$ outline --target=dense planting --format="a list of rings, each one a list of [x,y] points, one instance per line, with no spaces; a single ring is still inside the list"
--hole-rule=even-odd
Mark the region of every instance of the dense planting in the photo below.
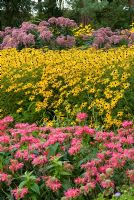
[[[4,31],[0,31],[0,146],[0,200],[80,200],[134,200],[134,127],[133,123],[134,113],[134,23],[130,30],[117,30],[113,31],[109,27],[93,30],[90,24],[84,27],[80,24],[79,28],[74,21],[63,17],[57,18],[53,17],[46,21],[42,21],[38,24],[33,24],[29,22],[23,22],[19,28],[14,28],[6,27]]]
[[[79,46],[83,45],[87,47],[104,48],[116,47],[118,46],[125,45],[130,46],[134,44],[134,33],[130,30],[120,30],[112,31],[109,27],[101,28],[97,30],[93,30],[91,26],[89,25],[85,27],[81,25],[78,27],[74,21],[67,18],[61,17],[57,18],[53,17],[45,21],[41,21],[38,25],[28,22],[23,22],[20,28],[15,28],[7,27],[2,31],[0,31],[0,49],[13,48],[21,49],[26,47],[39,48],[46,46],[50,49],[59,49],[70,48],[74,46]]]
[[[111,49],[107,51],[100,50],[96,51],[92,49],[82,50],[75,49],[58,51],[45,51],[45,49],[36,50],[34,49],[24,49],[19,52],[15,49],[3,50],[0,53],[1,77],[0,102],[1,112],[3,116],[11,114],[17,119],[15,120],[33,122],[38,121],[39,123],[53,120],[53,124],[58,123],[65,125],[71,121],[75,125],[75,117],[78,112],[86,111],[89,115],[87,122],[96,128],[101,127],[109,128],[114,126],[116,127],[120,126],[122,120],[128,119],[132,119],[134,111],[133,105],[134,101],[133,97],[134,95],[134,81],[133,77],[134,69],[134,47],[128,48],[122,47],[115,49]]]
[[[49,127],[39,127],[35,124],[21,123],[14,123],[12,117],[8,116],[1,120],[0,121],[0,195],[1,199],[13,199],[13,197],[16,199],[27,199],[38,200],[51,199],[51,200],[58,199],[66,200],[73,199],[84,200],[97,198],[98,193],[102,193],[104,197],[117,197],[122,195],[121,187],[126,185],[133,187],[134,181],[134,171],[133,167],[134,157],[134,129],[132,121],[124,121],[121,128],[116,132],[105,132],[97,131],[85,125],[70,127],[55,128]],[[77,120],[81,123],[88,117],[86,113],[79,113],[77,116]],[[134,194],[133,191],[129,192],[129,197]],[[101,196],[99,199],[103,199]]]

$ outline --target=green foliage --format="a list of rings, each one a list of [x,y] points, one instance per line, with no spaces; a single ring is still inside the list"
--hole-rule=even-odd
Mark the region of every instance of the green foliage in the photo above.
[[[34,172],[28,172],[26,171],[24,175],[21,176],[22,181],[19,185],[19,188],[27,187],[29,191],[33,195],[37,194],[40,195],[40,191],[39,187],[36,182],[36,177],[33,175],[31,174]]]
[[[106,27],[109,26],[113,29],[122,28],[128,28],[131,23],[131,18],[130,11],[128,7],[128,4],[126,0],[113,0],[113,1],[105,6],[101,11],[99,10],[96,11],[96,21],[97,19],[96,26],[98,27],[102,27],[102,26]]]
[[[110,27],[114,29],[119,28],[128,28],[129,26],[132,22],[133,10],[129,5],[127,0],[103,0],[99,2],[90,0],[89,1],[85,0],[81,1],[82,0],[68,0],[68,1],[72,7],[72,13],[75,13],[77,20],[79,19],[79,23],[84,16],[89,17],[90,21],[94,26],[95,28],[99,28],[103,26],[106,27]],[[70,16],[71,16],[70,12],[69,15]]]
[[[96,16],[96,12],[102,12],[102,10],[108,6],[108,1],[106,0],[102,0],[101,3],[97,1],[93,1],[91,0],[89,1],[83,0],[83,8],[81,8],[81,13],[84,14],[89,15],[89,12],[91,17],[95,17]]]
[[[49,0],[41,1],[43,0],[38,0],[38,1],[35,5],[34,9],[37,11],[37,15],[36,17],[41,19],[48,18],[53,16],[57,17],[62,15],[62,12],[60,8],[58,7],[57,6],[57,1],[55,0]]]
[[[66,194],[65,193],[68,189],[75,188],[80,191],[79,195],[71,199],[80,200],[133,200],[134,193],[133,180],[133,154],[130,159],[125,156],[125,152],[129,152],[133,151],[133,144],[128,142],[125,147],[120,141],[124,138],[130,138],[133,134],[133,127],[132,123],[127,127],[119,129],[118,131],[122,131],[123,135],[119,134],[121,138],[117,138],[117,132],[99,132],[87,126],[83,126],[84,121],[79,122],[79,126],[59,128],[53,128],[39,127],[34,124],[14,124],[8,125],[9,122],[13,122],[12,118],[8,116],[1,121],[0,127],[5,135],[0,137],[0,139],[5,138],[1,143],[0,161],[2,164],[0,167],[0,187],[1,185],[0,196],[0,200],[12,200],[16,199],[31,200],[56,200],[65,199]],[[117,149],[111,149],[106,147],[106,143],[110,145],[113,140],[118,146],[122,146],[122,153]],[[23,198],[16,198],[15,193],[22,194]],[[129,178],[127,174],[128,171],[131,172]],[[113,181],[114,185],[107,185]],[[27,190],[26,194],[20,192]],[[101,183],[106,183],[107,188]],[[4,151],[10,148],[10,151],[6,152]],[[100,169],[104,169],[102,174]],[[80,182],[86,179],[88,181]],[[109,156],[106,152],[110,152]],[[110,162],[110,166],[106,164]],[[14,146],[19,145],[19,148]],[[112,133],[111,137],[108,136]],[[103,155],[102,159],[99,158]],[[113,165],[111,162],[113,159]],[[122,173],[124,177],[122,179]]]
[[[0,18],[1,28],[7,26],[19,26],[23,21],[27,21],[30,18],[31,14],[32,5],[34,4],[32,0],[15,0],[9,1],[5,0],[1,0],[0,3]]]
[[[1,0],[0,3],[0,29],[7,26],[18,26],[24,21],[29,21],[30,19],[37,18],[41,19],[48,18],[54,16],[56,16],[57,17],[62,15],[62,12],[60,8],[56,6],[58,5],[57,4],[56,0],[46,0],[44,1],[40,0],[36,1],[32,0]],[[34,17],[35,13],[37,13],[36,16],[37,17]]]
[[[123,187],[119,189],[120,196],[117,195],[116,197],[116,193],[109,199],[114,200],[134,200],[134,188],[132,187],[128,187],[127,185],[123,185],[125,186],[121,186]],[[95,200],[107,200],[110,198],[103,195],[105,194],[99,194],[97,199]]]

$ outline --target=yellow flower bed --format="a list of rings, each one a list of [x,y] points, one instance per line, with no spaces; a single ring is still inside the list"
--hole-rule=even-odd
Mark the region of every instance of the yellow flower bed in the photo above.
[[[102,125],[106,128],[109,128],[114,125],[119,126],[122,120],[132,116],[131,103],[127,98],[128,95],[133,92],[133,81],[134,57],[134,47],[129,48],[121,47],[116,49],[109,49],[108,51],[89,49],[84,51],[75,48],[70,50],[54,51],[50,50],[46,51],[42,49],[24,49],[20,51],[13,49],[4,50],[0,51],[0,76],[1,82],[0,87],[0,107],[2,110],[3,115],[11,114],[15,113],[16,116],[21,114],[31,120],[34,114],[34,117],[43,121],[49,116],[53,118],[54,114],[59,119],[64,122],[68,115],[72,117],[72,123],[75,118],[75,116],[79,111],[89,113],[89,123],[98,126]]]

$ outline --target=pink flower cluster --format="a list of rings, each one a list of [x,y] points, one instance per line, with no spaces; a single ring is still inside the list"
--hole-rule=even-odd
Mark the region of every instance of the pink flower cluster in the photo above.
[[[1,167],[0,172],[0,181],[2,189],[8,194],[9,185],[12,190],[12,194],[17,200],[31,194],[26,187],[21,188],[15,188],[16,185],[21,183],[21,179],[15,177],[20,177],[27,171],[32,171],[38,182],[38,186],[44,190],[48,189],[58,193],[60,198],[68,200],[82,196],[96,192],[96,185],[106,191],[114,191],[114,188],[121,186],[123,180],[124,184],[126,182],[133,186],[134,182],[134,172],[133,168],[134,156],[134,127],[132,122],[128,121],[123,122],[121,128],[114,132],[97,131],[85,125],[81,126],[56,128],[50,127],[38,127],[36,124],[20,123],[15,124],[11,129],[9,123],[13,123],[13,118],[9,116],[1,120],[0,121],[0,153],[1,153],[6,155],[6,162],[2,161],[4,163]],[[66,183],[71,182],[71,186],[65,190],[64,185]],[[117,172],[122,173],[122,180],[117,180],[118,176]],[[82,120],[86,119],[87,115],[81,113]],[[5,188],[5,183],[7,186],[7,191]],[[93,153],[95,149],[95,154]],[[29,200],[30,196],[28,196]]]
[[[47,177],[43,177],[46,182],[46,186],[51,189],[51,190],[55,192],[55,191],[59,190],[62,186],[62,185],[58,179],[54,177],[49,176]]]
[[[27,47],[33,47],[37,46],[36,41],[37,43],[36,38],[38,34],[38,40],[40,40],[43,46],[46,42],[47,45],[50,40],[54,40],[55,42],[55,37],[53,34],[54,28],[51,26],[55,25],[59,27],[59,35],[61,35],[60,30],[60,28],[65,27],[72,29],[73,28],[77,26],[77,25],[74,21],[67,18],[61,17],[57,18],[53,17],[46,21],[42,21],[37,25],[33,24],[29,22],[23,22],[19,28],[16,28],[6,27],[4,31],[0,31],[0,39],[2,39],[2,43],[0,45],[0,49],[12,48]],[[71,47],[75,44],[75,40],[74,37],[68,36],[59,36],[56,41],[58,41],[57,44],[64,47]]]
[[[53,25],[53,24],[59,26],[64,27],[62,26],[67,27],[73,28],[77,27],[77,25],[75,21],[74,20],[70,20],[69,18],[60,17],[56,18],[55,17],[51,17],[48,21],[49,23]]]
[[[25,198],[25,196],[28,192],[28,188],[24,187],[23,188],[19,188],[12,190],[12,193],[16,200],[22,199],[24,196]]]
[[[1,44],[0,43],[0,47],[1,49],[12,48],[16,48],[20,45],[24,45],[25,47],[29,47],[30,45],[34,45],[35,43],[35,36],[29,32],[30,30],[35,29],[36,29],[36,25],[26,22],[23,22],[20,28],[11,28],[9,27],[4,29],[6,30],[2,31],[3,35],[3,40]]]
[[[85,113],[78,113],[77,115],[77,119],[80,121],[85,121],[87,119],[88,115]]]
[[[93,31],[93,37],[94,37],[93,41],[92,46],[98,49],[99,48],[103,47],[105,48],[109,48],[115,45],[117,45],[121,42],[124,41],[129,45],[127,46],[130,46],[134,44],[134,33],[132,33],[128,30],[120,31],[112,31],[110,27],[105,27],[107,28],[101,28],[95,31]]]
[[[92,32],[91,36],[87,35],[81,35],[83,36],[78,39],[78,38],[73,35],[73,28],[74,28],[78,27],[75,21],[68,18],[61,17],[55,18],[56,17],[52,17],[46,21],[42,21],[37,25],[33,24],[29,22],[23,22],[21,26],[19,28],[15,28],[7,27],[2,31],[0,31],[0,40],[2,41],[0,44],[0,49],[12,48],[16,48],[33,47],[40,48],[44,46],[45,45],[49,46],[50,49],[57,47],[56,45],[58,45],[63,48],[70,48],[76,45],[76,46],[79,45],[79,39],[81,39],[85,44],[85,41],[87,45],[88,39],[90,42],[90,46],[98,49],[101,48],[108,48],[119,45],[120,44],[126,44],[129,46],[128,47],[134,44],[134,33],[128,30],[124,30],[112,31],[111,28],[107,27],[105,28],[101,28]],[[70,35],[67,34],[69,33]]]
[[[70,199],[78,197],[80,194],[80,193],[79,189],[71,188],[69,189],[64,193],[66,198],[66,199]]]
[[[75,45],[75,38],[76,37],[72,36],[66,35],[68,36],[58,36],[56,40],[56,43],[59,45],[65,47],[63,46],[71,48],[72,47]]]

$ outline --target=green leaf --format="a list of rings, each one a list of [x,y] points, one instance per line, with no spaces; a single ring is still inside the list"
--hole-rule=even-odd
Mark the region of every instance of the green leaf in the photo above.
[[[23,187],[26,183],[26,181],[22,181],[19,185],[19,188],[23,188]]]
[[[33,200],[37,200],[36,195],[32,195],[31,198]]]
[[[63,180],[62,185],[63,189],[66,190],[67,190],[72,187],[72,185],[70,181],[68,180]]]
[[[38,194],[40,194],[40,190],[38,185],[35,183],[31,186],[31,190]]]
[[[71,173],[66,171],[63,171],[59,174],[61,175],[70,176],[71,174]]]
[[[49,151],[49,156],[54,156],[55,155],[59,145],[60,144],[56,143],[55,144],[50,146]]]

